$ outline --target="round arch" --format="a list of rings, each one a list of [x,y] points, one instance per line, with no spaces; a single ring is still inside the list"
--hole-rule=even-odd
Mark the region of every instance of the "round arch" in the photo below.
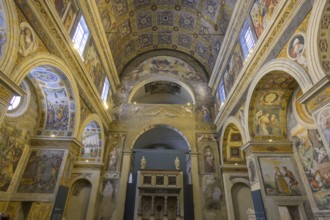
[[[128,100],[129,103],[131,103],[133,98],[139,89],[143,87],[145,85],[152,82],[159,81],[167,81],[172,82],[178,84],[184,88],[190,96],[192,101],[192,104],[195,104],[196,102],[194,91],[190,86],[185,83],[179,78],[174,76],[170,77],[165,75],[161,75],[155,76],[149,77],[149,78],[142,81],[135,85],[134,88],[130,94]]]
[[[63,60],[56,56],[51,54],[42,52],[43,53],[37,53],[29,56],[20,63],[14,68],[12,76],[10,77],[16,84],[20,85],[23,80],[34,68],[47,65],[48,66],[54,67],[60,70],[67,78],[71,87],[74,96],[75,104],[75,120],[73,133],[72,137],[77,137],[79,129],[80,119],[80,105],[79,92],[78,87],[75,80],[73,76],[74,75],[71,69],[67,66]]]
[[[307,55],[307,59],[309,62],[307,63],[310,74],[312,79],[314,83],[316,83],[323,78],[326,74],[324,68],[322,67],[320,54],[319,53],[319,43],[321,27],[322,18],[324,14],[324,10],[330,5],[327,0],[320,0],[314,2],[307,30],[306,49],[308,51]],[[327,58],[330,59],[330,57]]]
[[[3,51],[4,55],[2,59],[0,59],[0,68],[2,72],[9,76],[11,72],[15,65],[18,55],[18,46],[20,46],[16,43],[20,41],[18,39],[20,35],[19,32],[20,32],[19,25],[17,17],[18,17],[14,1],[2,1],[3,5],[4,5],[6,25],[6,31],[7,31],[5,51]]]
[[[140,136],[144,134],[146,132],[153,129],[158,127],[162,127],[170,129],[176,132],[186,141],[187,145],[188,146],[190,151],[192,150],[192,145],[191,143],[185,134],[179,129],[171,125],[155,123],[156,124],[151,124],[146,126],[138,131],[133,135],[131,136],[135,138],[129,139],[131,140],[127,143],[130,143],[126,146],[131,146],[131,150],[132,149],[134,145]]]
[[[228,118],[223,126],[222,132],[221,133],[220,140],[219,145],[220,143],[219,150],[220,154],[222,155],[220,159],[221,160],[221,164],[224,164],[223,156],[222,151],[223,153],[223,144],[224,136],[229,125],[230,126],[232,124],[236,126],[238,129],[242,137],[242,143],[243,145],[247,142],[244,130],[248,128],[243,128],[238,118],[233,116],[228,117]]]
[[[260,69],[256,74],[255,77],[251,83],[248,91],[245,105],[244,118],[244,124],[248,127],[249,119],[249,109],[252,96],[260,80],[266,75],[272,72],[277,71],[285,73],[293,77],[298,84],[304,94],[310,89],[312,88],[313,84],[309,76],[301,66],[294,62],[286,59],[277,59],[267,63],[263,66]],[[244,134],[247,142],[251,140],[250,134],[248,128],[244,129]]]

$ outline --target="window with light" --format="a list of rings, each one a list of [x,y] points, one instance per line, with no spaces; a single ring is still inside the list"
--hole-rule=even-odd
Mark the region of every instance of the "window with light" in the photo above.
[[[75,48],[76,48],[81,57],[83,57],[83,53],[89,36],[89,31],[87,25],[83,16],[81,16],[79,21],[76,27],[72,40],[73,43]]]
[[[244,58],[246,59],[254,47],[256,43],[256,38],[254,34],[250,24],[248,20],[244,23],[244,24],[240,34],[240,43],[243,53]]]
[[[107,77],[105,77],[105,78],[102,91],[101,98],[102,99],[105,104],[107,100],[110,87],[110,85],[109,81]]]

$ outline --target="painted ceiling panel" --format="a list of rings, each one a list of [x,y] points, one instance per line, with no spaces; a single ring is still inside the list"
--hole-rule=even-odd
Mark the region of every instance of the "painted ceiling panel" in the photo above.
[[[195,56],[210,74],[214,65],[221,46],[222,40],[227,29],[229,21],[237,0],[133,0],[118,0],[114,1],[104,0],[96,0],[111,50],[113,54],[118,72],[121,73],[126,64],[135,57],[142,53],[158,49],[170,49],[180,51]]]

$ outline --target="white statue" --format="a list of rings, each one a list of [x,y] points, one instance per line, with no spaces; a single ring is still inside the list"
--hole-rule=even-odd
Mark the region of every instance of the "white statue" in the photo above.
[[[145,169],[146,167],[147,162],[144,156],[143,156],[141,160],[141,169]]]
[[[178,157],[176,157],[175,162],[174,160],[176,170],[179,170],[180,168],[180,161]]]

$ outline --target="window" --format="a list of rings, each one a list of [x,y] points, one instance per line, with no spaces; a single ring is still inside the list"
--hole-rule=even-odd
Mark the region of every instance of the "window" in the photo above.
[[[105,77],[105,78],[102,91],[101,98],[102,99],[105,104],[107,100],[110,87],[110,85],[109,81],[107,77]]]
[[[248,19],[244,24],[240,34],[240,42],[242,49],[244,58],[248,58],[247,57],[251,51],[254,47],[256,42],[256,38],[250,25]]]
[[[89,31],[84,18],[85,17],[81,16],[76,28],[73,36],[72,41],[74,44],[74,45],[81,57],[83,57],[83,53],[89,36]]]
[[[220,102],[220,106],[222,106],[226,98],[226,96],[224,86],[223,80],[221,80],[219,86],[218,90],[219,94]]]
[[[21,96],[14,96],[11,100],[9,105],[8,108],[9,111],[16,109],[20,103],[21,100]]]

